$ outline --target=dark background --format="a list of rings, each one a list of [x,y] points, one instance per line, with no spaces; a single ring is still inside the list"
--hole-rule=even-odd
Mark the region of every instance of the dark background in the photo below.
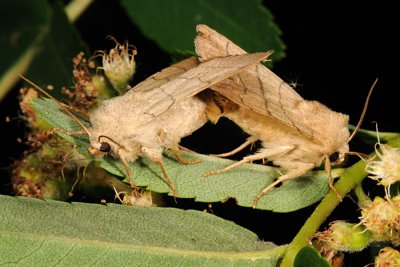
[[[326,1],[317,4],[306,1],[263,1],[264,5],[269,8],[282,32],[282,39],[287,47],[285,59],[274,63],[274,72],[287,81],[299,84],[296,89],[305,99],[316,100],[335,110],[350,115],[352,125],[357,123],[369,89],[375,79],[380,78],[373,95],[363,124],[363,128],[374,130],[376,126],[371,122],[378,121],[379,131],[400,131],[398,121],[398,83],[400,70],[399,61],[399,15],[393,3],[354,1]],[[136,46],[139,53],[136,59],[138,68],[134,83],[140,81],[170,64],[170,58],[153,43],[145,38],[124,14],[117,1],[103,1],[96,1],[76,23],[77,29],[93,51],[111,48],[114,44],[106,40],[105,36],[110,34],[120,41],[127,40]],[[280,244],[289,242],[315,207],[311,207],[300,211],[288,214],[278,214],[238,207],[231,200],[223,204],[213,204],[212,212],[222,217],[233,220],[237,223],[257,233],[261,239],[273,241]],[[10,194],[9,177],[10,165],[14,159],[18,159],[24,147],[16,142],[16,137],[24,137],[23,123],[17,119],[18,112],[17,87],[1,102],[0,119],[1,142],[0,181],[6,185],[0,188],[2,194]],[[219,125],[215,126],[208,125],[183,141],[184,145],[203,153],[225,151],[242,142],[245,135],[231,123],[224,121]],[[356,222],[359,215],[355,212],[359,207],[348,197],[335,211],[329,219],[345,219]],[[195,204],[191,201],[178,200],[178,207],[205,209],[207,204]],[[367,258],[363,259],[356,254],[356,264],[366,264],[371,261]],[[355,140],[351,145],[352,150],[362,146],[361,140]],[[6,115],[13,119],[11,123],[5,123]],[[285,231],[276,231],[284,225]]]

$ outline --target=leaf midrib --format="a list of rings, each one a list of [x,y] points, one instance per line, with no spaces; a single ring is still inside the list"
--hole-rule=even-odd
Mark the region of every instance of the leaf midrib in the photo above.
[[[115,242],[111,242],[100,240],[86,240],[68,237],[61,237],[50,235],[45,235],[22,232],[17,232],[0,230],[0,236],[6,235],[11,236],[15,236],[23,238],[32,238],[36,240],[51,241],[59,241],[72,243],[76,243],[98,247],[111,247],[117,249],[121,249],[135,251],[146,251],[150,253],[158,252],[156,253],[173,254],[179,256],[192,256],[209,258],[235,260],[240,259],[251,260],[255,260],[273,257],[283,254],[283,252],[286,248],[286,246],[281,246],[266,250],[246,252],[224,252],[187,250],[153,246],[139,245],[126,244]]]

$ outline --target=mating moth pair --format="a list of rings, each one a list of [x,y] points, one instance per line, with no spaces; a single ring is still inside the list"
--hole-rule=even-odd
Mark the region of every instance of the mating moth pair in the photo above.
[[[134,177],[128,164],[143,156],[148,157],[161,168],[164,177],[172,189],[175,196],[179,195],[168,175],[163,163],[162,154],[165,149],[173,152],[181,163],[189,163],[179,154],[181,138],[189,135],[201,127],[209,120],[215,122],[222,116],[229,118],[250,135],[247,141],[237,149],[218,156],[228,156],[234,154],[255,141],[260,140],[263,147],[253,155],[247,156],[240,161],[223,169],[210,172],[204,175],[215,174],[226,171],[243,163],[261,159],[265,159],[280,167],[284,174],[258,194],[253,203],[253,208],[262,195],[279,183],[300,176],[324,163],[328,174],[331,188],[334,189],[330,176],[331,164],[343,161],[345,154],[349,151],[348,143],[350,136],[348,128],[348,116],[331,110],[318,102],[305,100],[286,83],[260,63],[268,58],[271,52],[249,54],[222,35],[204,25],[198,25],[195,43],[198,58],[189,58],[167,68],[143,81],[124,94],[105,101],[90,115],[91,126],[87,128],[67,110],[81,126],[84,134],[89,135],[90,145],[89,152],[96,157],[107,153],[119,159],[123,164],[132,186],[134,188]],[[213,91],[204,91],[209,87]]]

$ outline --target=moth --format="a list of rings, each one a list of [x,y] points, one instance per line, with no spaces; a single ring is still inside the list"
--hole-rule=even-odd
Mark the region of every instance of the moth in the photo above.
[[[210,86],[238,73],[268,57],[270,52],[250,54],[215,58],[200,64],[196,58],[189,58],[167,68],[140,83],[123,95],[103,101],[97,109],[89,115],[91,126],[86,128],[64,105],[60,104],[65,110],[83,129],[79,134],[87,134],[90,142],[89,152],[95,156],[102,156],[107,153],[120,160],[124,167],[132,187],[135,188],[134,182],[129,163],[134,161],[143,156],[148,158],[159,166],[166,181],[172,189],[174,196],[177,196],[177,192],[164,167],[162,156],[163,150],[171,150],[180,162],[188,163],[179,154],[179,143],[182,138],[189,135],[207,122],[206,105],[201,99],[194,96],[199,92]],[[42,89],[28,80],[22,77],[47,96],[58,102]]]
[[[262,148],[254,154],[245,157],[241,160],[222,169],[209,172],[204,175],[207,175],[222,173],[244,163],[260,160],[268,160],[281,168],[284,173],[272,183],[260,191],[253,201],[253,209],[264,194],[280,183],[298,177],[323,164],[327,172],[330,187],[340,197],[335,189],[330,175],[331,165],[343,162],[346,154],[350,153],[348,143],[354,135],[350,136],[348,128],[349,116],[332,110],[318,102],[305,100],[291,87],[266,67],[261,64],[257,64],[211,87],[215,92],[213,101],[221,110],[221,115],[227,117],[238,125],[251,136],[242,145],[228,153],[216,155],[223,157],[233,155],[254,142],[260,139]],[[201,61],[209,60],[216,57],[247,54],[245,51],[224,36],[205,25],[197,25],[198,34],[195,41],[196,51]]]

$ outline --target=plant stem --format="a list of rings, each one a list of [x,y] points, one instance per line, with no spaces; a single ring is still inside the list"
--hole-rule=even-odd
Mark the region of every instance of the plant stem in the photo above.
[[[330,191],[307,220],[304,225],[290,244],[282,262],[281,266],[293,266],[295,257],[301,248],[306,246],[320,226],[337,206],[340,202],[340,201],[334,192]],[[339,181],[334,185],[341,197],[343,197],[349,193],[351,189],[360,184],[367,174],[365,170],[365,162],[362,160],[347,169],[343,174]]]
[[[361,208],[365,208],[369,207],[372,202],[370,198],[366,195],[363,189],[361,184],[360,184],[354,188],[354,192],[356,195],[358,200],[357,201],[357,202],[360,207]]]
[[[65,11],[70,22],[75,22],[78,17],[82,14],[93,1],[94,0],[75,0],[71,2],[65,7]]]

